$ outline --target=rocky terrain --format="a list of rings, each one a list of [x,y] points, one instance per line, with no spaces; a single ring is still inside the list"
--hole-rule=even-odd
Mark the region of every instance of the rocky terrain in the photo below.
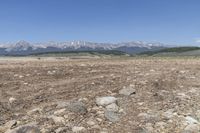
[[[87,133],[200,133],[200,68],[200,60],[197,58],[184,59],[170,58],[134,58],[82,59],[51,58],[2,58],[0,61],[0,133]]]

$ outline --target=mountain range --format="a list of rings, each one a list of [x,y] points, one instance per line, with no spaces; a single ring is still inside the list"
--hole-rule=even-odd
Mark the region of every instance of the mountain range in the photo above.
[[[141,41],[124,42],[118,43],[101,43],[82,41],[78,41],[58,42],[53,42],[55,41],[40,43],[31,43],[21,40],[23,41],[15,42],[17,43],[12,43],[0,44],[0,55],[28,55],[40,53],[56,52],[79,51],[107,51],[112,50],[124,52],[128,54],[135,54],[147,51],[153,51],[162,49],[167,47],[167,46],[161,43],[149,43]]]

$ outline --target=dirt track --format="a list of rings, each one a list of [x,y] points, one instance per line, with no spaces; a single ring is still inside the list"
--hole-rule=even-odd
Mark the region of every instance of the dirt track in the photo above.
[[[175,132],[180,133],[188,131],[188,127],[197,133],[199,132],[200,108],[200,59],[163,59],[159,58],[149,59],[137,59],[133,58],[125,59],[59,59],[50,58],[48,59],[42,58],[41,60],[30,58],[15,59],[0,59],[0,133],[2,133],[12,127],[6,127],[6,123],[12,120],[17,121],[13,128],[29,123],[35,122],[38,129],[42,132],[57,132],[59,128],[63,127],[63,132],[72,132],[72,128],[75,126],[86,128],[81,132],[102,132],[146,133],[170,133]],[[117,104],[120,109],[120,119],[116,122],[111,122],[104,117],[104,107],[96,106],[95,99],[104,96],[113,96],[117,98]],[[57,108],[57,102],[82,101],[87,109],[87,113],[81,114],[69,111],[63,112],[57,115],[63,122],[57,121],[52,117],[56,115],[55,111],[62,110],[62,108]],[[119,95],[119,91],[124,87],[132,86],[136,91],[135,94],[128,96]],[[96,124],[88,124],[88,121],[92,121]]]

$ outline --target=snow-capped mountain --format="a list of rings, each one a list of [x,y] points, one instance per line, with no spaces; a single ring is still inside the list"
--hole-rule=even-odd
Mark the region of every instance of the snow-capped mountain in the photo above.
[[[165,47],[166,46],[160,43],[150,43],[139,41],[126,42],[118,43],[99,43],[83,41],[78,41],[58,42],[53,42],[55,41],[40,43],[30,43],[26,41],[20,41],[16,43],[12,43],[0,44],[0,55],[26,55],[38,53],[53,52],[73,51],[91,51],[110,50],[115,50],[125,52],[129,54],[133,54],[142,52],[147,51],[151,51],[161,49]]]

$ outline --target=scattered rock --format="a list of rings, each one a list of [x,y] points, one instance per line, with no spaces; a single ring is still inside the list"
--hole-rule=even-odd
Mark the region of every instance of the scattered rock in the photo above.
[[[84,127],[79,127],[75,126],[72,128],[72,132],[73,132],[77,133],[86,131],[86,128]]]
[[[118,112],[119,108],[116,103],[112,103],[112,104],[106,106],[106,110],[116,112]]]
[[[105,106],[116,102],[117,100],[117,98],[111,96],[108,96],[104,97],[100,97],[96,98],[96,104],[100,106]]]
[[[119,121],[120,117],[119,119],[119,114],[115,113],[117,112],[109,111],[105,111],[105,116],[108,120],[112,122],[116,122]]]
[[[123,89],[119,91],[119,94],[127,96],[129,96],[136,93],[136,90],[130,86],[126,88],[123,88]]]

